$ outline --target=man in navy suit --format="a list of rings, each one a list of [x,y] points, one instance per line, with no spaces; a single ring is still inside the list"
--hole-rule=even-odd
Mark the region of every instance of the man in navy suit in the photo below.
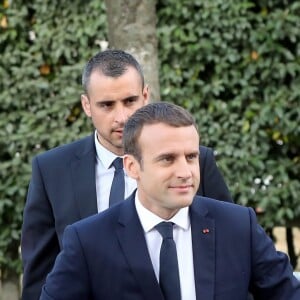
[[[123,156],[122,133],[125,122],[137,109],[148,103],[149,99],[149,88],[144,82],[143,73],[139,64],[130,54],[117,50],[106,50],[95,55],[87,64],[83,72],[82,80],[84,93],[81,97],[82,106],[85,113],[92,121],[95,131],[92,135],[67,145],[61,146],[36,156],[32,162],[32,176],[25,205],[21,241],[22,258],[24,266],[22,300],[35,300],[39,298],[46,276],[52,269],[55,259],[62,247],[62,238],[65,227],[70,224],[108,208],[109,192],[113,177],[113,168],[109,167],[116,156]],[[212,149],[201,146],[200,151],[201,181],[197,194],[209,197],[231,202],[231,198],[225,183],[216,165]],[[136,181],[125,174],[125,197],[129,196],[136,187]]]
[[[102,300],[117,300],[121,299],[136,300],[174,300],[167,297],[164,289],[160,287],[160,268],[163,263],[159,259],[162,239],[156,226],[162,222],[172,224],[174,241],[176,245],[179,280],[178,300],[247,300],[248,288],[256,299],[281,300],[300,300],[300,284],[294,276],[292,268],[286,255],[276,251],[271,240],[257,223],[253,209],[200,196],[195,196],[200,181],[199,162],[199,137],[194,120],[190,114],[176,105],[164,102],[150,104],[140,109],[130,117],[123,130],[124,152],[124,166],[126,171],[137,183],[137,191],[126,200],[97,215],[87,218],[67,227],[63,239],[63,250],[58,256],[52,271],[48,276],[41,295],[41,300]],[[167,277],[173,275],[171,270]]]

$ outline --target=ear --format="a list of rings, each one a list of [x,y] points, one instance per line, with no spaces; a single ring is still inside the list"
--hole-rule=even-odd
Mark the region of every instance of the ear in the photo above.
[[[82,94],[81,97],[81,101],[82,107],[85,113],[88,117],[91,117],[91,108],[90,101],[87,95],[86,94]]]
[[[123,163],[125,171],[126,171],[127,175],[136,180],[139,178],[140,166],[139,162],[135,159],[133,155],[127,154],[125,154],[123,158]]]
[[[150,90],[148,85],[145,85],[144,89],[143,89],[144,105],[147,105],[149,103],[150,95]]]

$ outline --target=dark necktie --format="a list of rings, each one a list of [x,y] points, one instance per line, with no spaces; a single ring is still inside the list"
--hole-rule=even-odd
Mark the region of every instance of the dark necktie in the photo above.
[[[173,222],[162,222],[155,226],[155,227],[161,235],[163,239],[160,252],[160,264],[159,281],[162,292],[165,300],[180,300],[181,298],[180,285],[178,265],[176,245],[173,239]]]
[[[113,162],[111,166],[114,166],[115,170],[109,197],[109,207],[120,201],[124,200],[125,184],[124,178],[123,163],[123,159],[119,157],[117,157]]]

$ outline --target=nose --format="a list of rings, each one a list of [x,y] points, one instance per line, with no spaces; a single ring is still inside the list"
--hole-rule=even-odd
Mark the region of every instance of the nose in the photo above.
[[[185,157],[178,161],[178,163],[176,167],[176,176],[181,179],[188,179],[192,176],[192,172],[191,167],[187,161]]]
[[[127,109],[122,106],[120,106],[116,108],[115,115],[115,121],[118,123],[124,124],[127,120],[128,118]]]

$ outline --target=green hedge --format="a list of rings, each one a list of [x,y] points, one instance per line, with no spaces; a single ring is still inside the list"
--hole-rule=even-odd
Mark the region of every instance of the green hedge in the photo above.
[[[300,216],[300,152],[300,33],[300,1],[272,1],[210,0],[188,1],[166,0],[158,2],[158,22],[162,99],[178,103],[191,110],[199,122],[203,144],[214,147],[218,156],[218,160],[236,202],[242,204],[260,208],[265,211],[261,221],[268,228]]]
[[[102,40],[107,40],[106,27],[106,16],[103,3],[97,0],[67,0],[63,1],[43,0],[28,1],[12,0],[10,6],[8,1],[3,2],[0,17],[1,23],[0,48],[1,52],[0,71],[0,101],[1,105],[0,120],[0,147],[1,167],[0,200],[0,263],[3,269],[21,270],[17,250],[19,244],[23,205],[31,172],[31,160],[34,155],[53,147],[76,139],[90,131],[91,127],[89,120],[81,112],[80,98],[81,88],[80,84],[82,68],[88,59],[100,49],[99,45]]]
[[[219,164],[235,199],[239,203],[263,208],[266,212],[262,220],[263,224],[269,227],[300,216],[300,201],[298,196],[300,191],[299,123],[300,117],[300,1],[189,0],[160,0],[157,4],[161,94],[163,100],[171,101],[184,106],[194,114],[199,124],[204,144],[215,148]],[[51,147],[71,141],[90,132],[91,124],[81,111],[79,97],[81,92],[80,76],[83,65],[98,49],[102,41],[107,39],[105,9],[101,0],[67,0],[63,1],[43,0],[26,1],[22,0],[1,1],[0,22],[0,104],[0,148],[1,166],[0,197],[0,263],[3,270],[21,271],[18,250],[23,206],[31,171],[31,160],[34,155]]]

